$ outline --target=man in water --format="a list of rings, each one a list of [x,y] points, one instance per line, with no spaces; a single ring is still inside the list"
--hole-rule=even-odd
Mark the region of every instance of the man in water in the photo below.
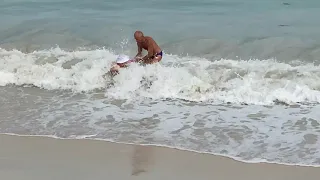
[[[162,53],[163,54],[161,49],[157,44],[152,37],[146,36],[140,31],[137,31],[134,33],[134,37],[137,43],[138,48],[138,52],[136,56],[135,57],[138,61],[139,59],[141,60],[145,63],[148,64],[152,64],[161,61],[162,57]],[[142,49],[144,49],[148,51],[148,54],[142,58],[141,57],[142,53]]]

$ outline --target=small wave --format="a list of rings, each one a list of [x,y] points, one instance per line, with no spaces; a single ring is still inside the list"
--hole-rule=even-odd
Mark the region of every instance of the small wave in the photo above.
[[[182,57],[166,54],[160,64],[143,66],[133,65],[126,69],[122,69],[120,74],[113,78],[113,86],[107,87],[108,83],[103,75],[108,71],[117,55],[107,49],[64,51],[58,47],[47,50],[35,51],[27,54],[17,50],[8,51],[0,48],[0,73],[1,77],[0,86],[5,86],[10,84],[19,85],[31,85],[49,90],[69,90],[77,92],[89,92],[96,89],[106,89],[105,96],[110,98],[129,99],[143,97],[158,99],[166,98],[181,99],[192,101],[208,101],[212,103],[234,103],[268,105],[279,103],[289,104],[302,103],[320,103],[320,67],[313,64],[304,64],[300,62],[292,64],[280,63],[273,59],[263,60],[232,60],[226,59],[212,60],[194,57]]]

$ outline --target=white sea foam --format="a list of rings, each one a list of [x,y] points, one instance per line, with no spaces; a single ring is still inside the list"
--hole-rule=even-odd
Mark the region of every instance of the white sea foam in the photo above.
[[[316,103],[320,102],[320,67],[312,64],[291,65],[271,60],[229,60],[225,59],[217,60],[210,60],[192,57],[181,57],[165,54],[161,63],[153,65],[141,66],[135,64],[126,69],[122,69],[120,74],[114,77],[114,86],[106,90],[105,96],[114,98],[129,99],[134,97],[163,98],[177,98],[194,101],[203,101],[241,103],[256,104],[273,104],[275,100],[290,104],[298,102],[305,103]],[[70,52],[62,50],[59,47],[48,50],[37,51],[27,54],[16,50],[8,51],[0,48],[0,74],[1,76],[0,85],[3,86],[10,84],[20,85],[29,84],[42,88],[51,90],[56,89],[78,91],[90,91],[99,88],[106,88],[106,80],[102,77],[109,69],[112,63],[116,58],[117,55],[106,49],[88,50]]]
[[[198,103],[175,100],[160,101],[156,99],[142,99],[136,100],[129,96],[133,101],[124,101],[86,97],[82,96],[74,96],[69,93],[62,93],[68,95],[60,97],[60,92],[47,92],[49,95],[44,95],[38,90],[34,93],[28,94],[29,89],[33,91],[37,88],[16,88],[0,88],[0,92],[5,92],[5,105],[0,107],[4,120],[0,122],[0,133],[9,133],[35,135],[50,135],[62,138],[86,138],[110,140],[117,142],[126,142],[144,144],[154,144],[179,148],[208,153],[221,154],[245,161],[259,162],[264,160],[270,162],[313,165],[318,166],[320,161],[319,156],[320,152],[318,147],[320,142],[319,134],[320,126],[318,121],[320,105],[313,106],[305,105],[288,107],[280,105],[268,106],[251,105],[247,106],[231,104],[213,105],[209,102],[205,103]],[[45,98],[35,101],[34,96],[49,96],[55,98]],[[15,93],[7,90],[20,89],[23,93],[19,94]]]

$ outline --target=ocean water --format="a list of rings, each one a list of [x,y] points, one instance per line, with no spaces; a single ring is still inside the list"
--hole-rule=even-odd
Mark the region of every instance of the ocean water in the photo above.
[[[111,0],[1,0],[0,7],[0,133],[51,136],[62,138],[89,138],[128,143],[153,144],[227,156],[247,162],[270,162],[316,166],[320,166],[320,60],[320,22],[315,19],[320,13],[320,1],[312,0],[301,1],[295,0],[280,1],[276,0],[263,1],[243,0],[204,0],[200,1],[180,0],[143,0],[137,1],[121,0],[117,1]],[[164,51],[163,59],[159,64],[143,66],[133,65],[123,70],[113,79],[104,75],[119,54],[135,55],[137,50],[133,37],[134,30],[140,30],[153,37]]]

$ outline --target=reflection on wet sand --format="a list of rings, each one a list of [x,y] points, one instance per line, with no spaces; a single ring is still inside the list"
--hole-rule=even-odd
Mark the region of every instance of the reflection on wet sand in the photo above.
[[[132,158],[132,170],[131,175],[136,176],[140,174],[140,173],[147,172],[153,163],[152,152],[152,148],[151,148],[148,146],[135,146],[133,151]]]

